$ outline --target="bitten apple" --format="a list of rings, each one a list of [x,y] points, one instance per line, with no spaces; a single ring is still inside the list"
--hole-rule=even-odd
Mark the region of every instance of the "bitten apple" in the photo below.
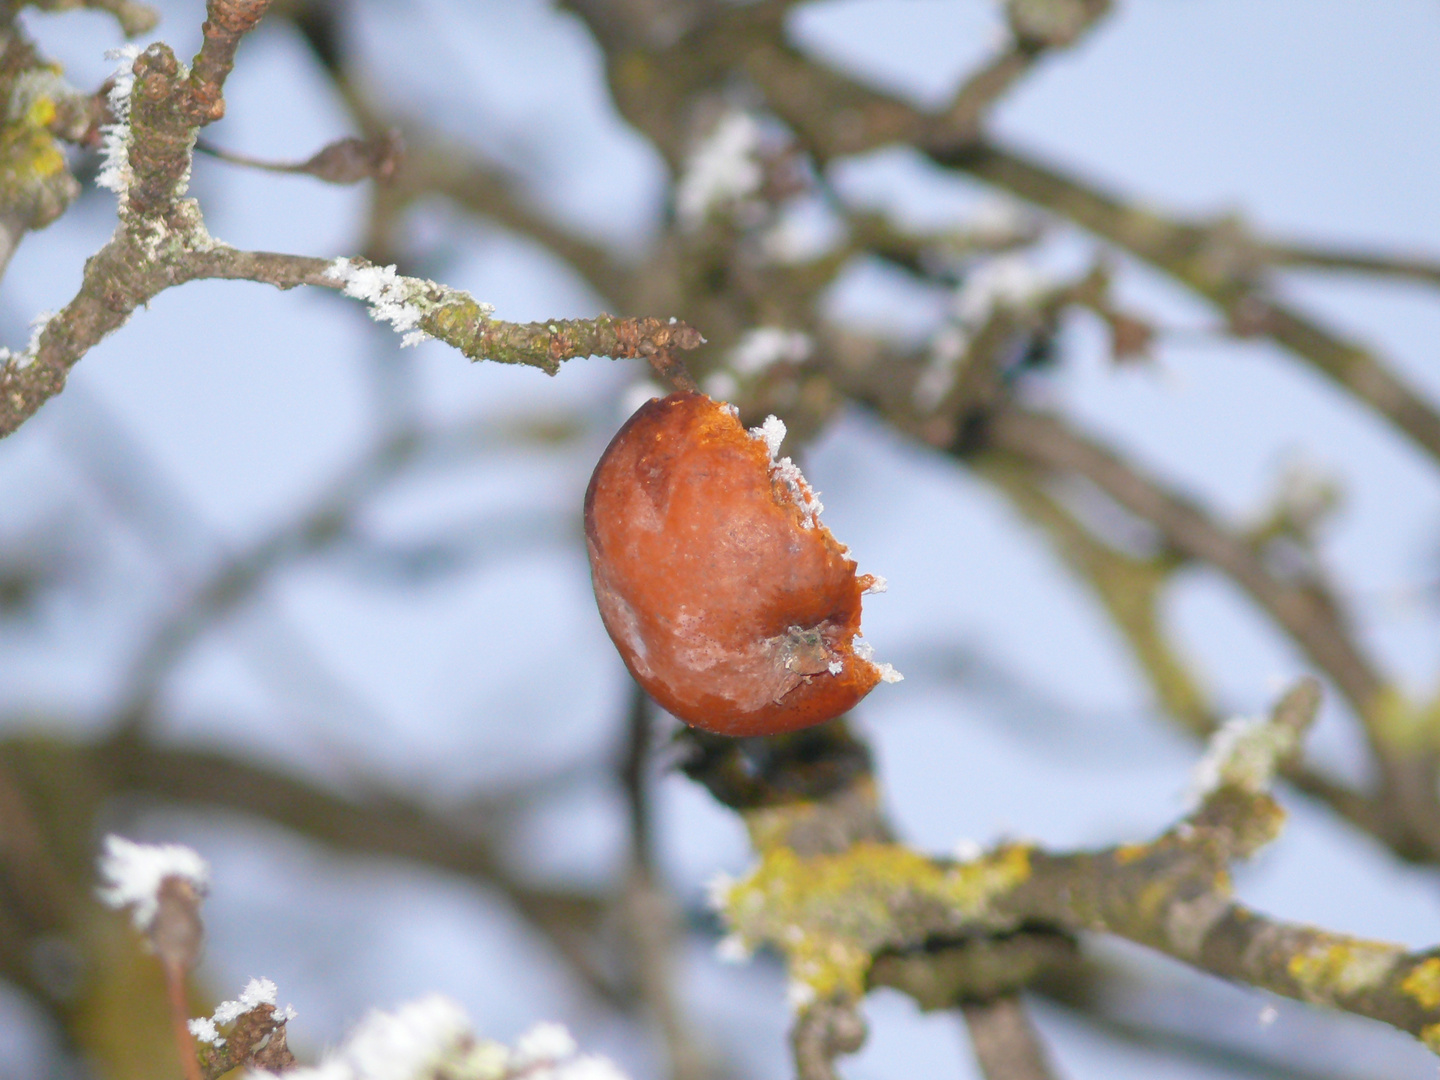
[[[849,709],[880,682],[900,680],[892,667],[871,662],[869,646],[859,638],[862,594],[884,589],[883,579],[856,573],[856,564],[820,520],[821,504],[795,464],[776,456],[785,426],[774,417],[747,433],[733,407],[692,392],[680,392],[644,404],[618,432],[596,466],[585,498],[585,527],[595,593],[604,624],[632,675],[659,704],[689,725],[732,736],[780,733],[820,723]]]

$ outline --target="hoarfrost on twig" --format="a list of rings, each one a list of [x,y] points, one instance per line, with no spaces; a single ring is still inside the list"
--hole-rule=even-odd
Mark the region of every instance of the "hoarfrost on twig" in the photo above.
[[[358,264],[347,257],[338,257],[324,272],[326,277],[341,282],[344,294],[368,303],[372,319],[391,323],[396,332],[402,333],[402,347],[417,345],[431,336],[419,324],[425,315],[443,304],[453,291],[432,281],[399,275],[394,264],[382,267]],[[480,318],[487,318],[494,313],[493,305],[478,303]]]
[[[160,888],[166,878],[177,877],[187,881],[202,895],[208,887],[209,869],[203,858],[190,848],[180,845],[158,845],[140,844],[112,834],[105,838],[103,852],[99,860],[99,872],[104,883],[98,891],[99,898],[108,906],[118,909],[129,907],[135,927],[143,932],[149,929],[157,914]]]
[[[102,140],[102,165],[96,179],[96,183],[117,193],[123,210],[128,198],[128,191],[133,179],[128,152],[130,137],[130,98],[134,84],[133,65],[142,50],[132,43],[107,51],[104,57],[117,61],[113,84],[108,96],[108,105],[115,122],[101,126]]]

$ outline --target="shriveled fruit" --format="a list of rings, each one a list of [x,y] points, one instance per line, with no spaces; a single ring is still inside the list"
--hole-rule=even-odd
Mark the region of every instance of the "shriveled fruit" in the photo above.
[[[798,729],[830,719],[852,707],[879,682],[900,679],[890,666],[873,664],[859,634],[862,593],[884,589],[883,580],[855,573],[856,565],[819,519],[820,503],[789,458],[774,459],[785,427],[774,417],[747,433],[733,407],[684,391],[646,403],[619,431],[596,466],[585,499],[585,526],[595,592],[603,622],[635,679],[661,706],[692,726],[727,735],[769,734]]]

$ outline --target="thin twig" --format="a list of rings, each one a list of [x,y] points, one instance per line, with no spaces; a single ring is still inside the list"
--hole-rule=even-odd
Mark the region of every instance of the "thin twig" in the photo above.
[[[1029,1016],[1023,999],[1015,994],[983,1002],[964,1003],[960,1008],[968,1029],[971,1045],[985,1080],[1056,1080],[1056,1073],[1051,1069],[1043,1043]]]
[[[654,707],[639,685],[632,686],[625,747],[618,772],[626,800],[631,838],[631,856],[623,900],[629,941],[634,949],[633,961],[641,996],[662,1036],[668,1058],[672,1080],[703,1080],[710,1072],[693,1028],[684,1014],[674,974],[679,941],[679,928],[673,899],[659,882],[654,863],[651,806],[649,792],[649,769]]]

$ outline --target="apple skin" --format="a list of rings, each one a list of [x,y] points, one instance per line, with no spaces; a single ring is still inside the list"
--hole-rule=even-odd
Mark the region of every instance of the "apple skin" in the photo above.
[[[820,521],[810,488],[788,460],[776,463],[764,438],[745,431],[733,408],[699,393],[681,392],[643,404],[618,432],[598,462],[585,496],[584,519],[594,589],[602,620],[631,674],[657,703],[688,725],[729,736],[776,734],[818,724],[850,709],[880,681],[882,670],[852,650],[860,625],[862,595],[876,579],[856,575],[856,564]]]

